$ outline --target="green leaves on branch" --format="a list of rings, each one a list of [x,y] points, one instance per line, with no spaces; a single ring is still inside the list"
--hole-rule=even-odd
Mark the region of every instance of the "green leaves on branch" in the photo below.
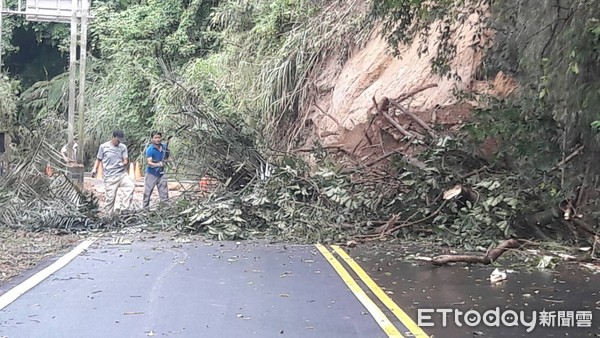
[[[427,1],[423,0],[377,0],[371,2],[370,14],[372,18],[383,21],[383,26],[380,33],[387,41],[394,54],[401,57],[400,49],[404,45],[409,45],[415,42],[419,42],[419,55],[428,54],[431,43],[435,42],[435,50],[432,55],[431,66],[435,74],[450,75],[452,70],[449,66],[456,55],[456,46],[453,41],[455,26],[465,22],[471,13],[483,18],[483,9],[489,1],[482,1],[478,3],[471,3],[460,0]],[[482,39],[483,32],[480,27],[472,40],[476,41]],[[431,41],[434,36],[437,41]]]
[[[222,48],[221,55],[234,76],[227,79],[227,83],[240,94],[239,104],[249,115],[250,124],[266,137],[265,143],[273,143],[285,139],[286,145],[296,136],[293,132],[282,135],[280,131],[283,125],[289,126],[298,118],[304,107],[310,100],[308,93],[309,80],[316,74],[315,66],[329,55],[338,55],[341,63],[345,60],[352,45],[358,44],[363,32],[369,31],[363,16],[357,9],[362,2],[355,0],[344,3],[332,2],[322,5],[309,0],[255,0],[243,2],[230,0],[221,4],[216,10],[212,20],[214,27],[218,31]]]
[[[104,4],[100,4],[96,9],[96,17],[92,30],[94,36],[95,46],[102,54],[103,59],[130,60],[132,61],[139,58],[160,57],[168,60],[181,62],[198,53],[206,46],[207,42],[203,35],[206,30],[211,7],[216,2],[205,0],[194,0],[190,2],[184,2],[180,0],[155,0],[129,6],[120,12]]]
[[[95,9],[96,19],[91,27],[93,48],[101,55],[101,59],[96,61],[89,92],[89,101],[90,115],[98,117],[88,124],[87,129],[98,141],[106,139],[114,128],[124,129],[135,148],[146,139],[149,130],[154,129],[156,120],[165,110],[174,111],[179,110],[182,105],[165,107],[165,102],[157,102],[153,90],[163,82],[167,72],[173,69],[177,72],[190,58],[202,56],[213,46],[214,40],[207,31],[212,6],[216,5],[216,1],[204,0],[183,1],[179,0],[153,0],[137,3],[130,2],[126,4],[106,3],[99,3]]]
[[[9,130],[13,128],[16,121],[16,116],[18,100],[16,93],[16,83],[0,76],[0,98],[2,98],[0,101],[0,130],[4,131]]]

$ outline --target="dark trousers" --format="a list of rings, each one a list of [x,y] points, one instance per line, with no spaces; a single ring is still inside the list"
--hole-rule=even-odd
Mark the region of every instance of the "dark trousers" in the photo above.
[[[166,175],[158,176],[151,174],[147,173],[145,177],[144,191],[143,198],[143,208],[147,208],[149,205],[151,196],[155,187],[157,187],[159,195],[160,201],[163,202],[168,199],[168,188],[167,179]]]

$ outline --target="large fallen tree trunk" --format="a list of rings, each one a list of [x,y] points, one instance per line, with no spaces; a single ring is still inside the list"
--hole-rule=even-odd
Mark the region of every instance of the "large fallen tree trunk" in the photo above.
[[[484,256],[464,255],[443,255],[437,256],[432,259],[432,263],[437,266],[441,266],[450,263],[462,262],[467,263],[478,263],[488,265],[495,261],[505,252],[511,249],[515,249],[520,247],[519,241],[515,239],[511,239],[505,241],[501,243],[495,248],[488,251]]]

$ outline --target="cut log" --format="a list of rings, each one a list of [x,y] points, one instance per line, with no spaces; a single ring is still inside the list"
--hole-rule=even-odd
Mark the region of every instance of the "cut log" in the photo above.
[[[458,206],[462,207],[465,206],[467,201],[474,203],[477,199],[477,195],[473,190],[469,188],[459,184],[448,190],[443,193],[443,200],[456,200],[460,205]]]
[[[395,120],[385,112],[381,112],[381,113],[386,120],[391,124],[399,131],[404,135],[408,137],[412,137],[415,136],[404,128]]]
[[[393,105],[397,108],[404,114],[408,116],[420,126],[428,132],[431,137],[435,137],[435,133],[433,129],[430,126],[417,116],[397,103],[396,102],[392,102]]]
[[[458,196],[462,193],[462,186],[458,185],[448,190],[443,193],[443,199],[448,200]]]

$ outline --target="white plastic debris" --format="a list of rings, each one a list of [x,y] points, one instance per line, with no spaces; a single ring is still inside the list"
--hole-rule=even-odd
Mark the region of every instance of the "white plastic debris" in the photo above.
[[[346,246],[351,248],[357,246],[358,243],[354,240],[349,240],[348,242],[347,240]]]
[[[502,271],[497,268],[490,274],[490,282],[492,283],[496,283],[507,279],[507,274],[503,269]]]

